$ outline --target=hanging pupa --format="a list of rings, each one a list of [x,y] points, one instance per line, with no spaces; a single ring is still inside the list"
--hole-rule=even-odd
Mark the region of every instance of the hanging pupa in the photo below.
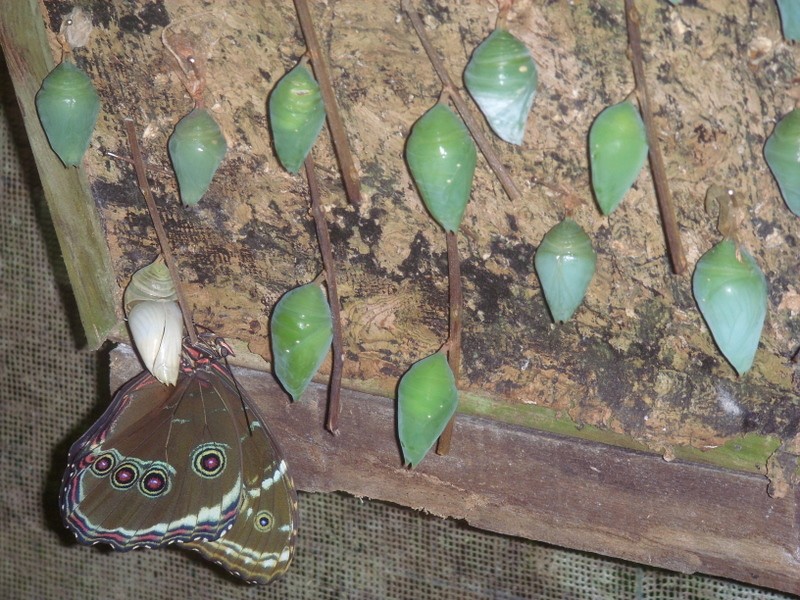
[[[276,153],[283,167],[291,173],[297,173],[316,140],[323,126],[326,115],[319,85],[302,61],[280,80],[270,95],[269,104],[270,121]]]
[[[333,333],[332,317],[330,307],[322,287],[313,282],[288,291],[276,304],[271,319],[271,335],[275,374],[288,393],[296,400],[300,398],[326,356],[331,345]]]
[[[216,171],[228,150],[226,141],[218,125],[205,108],[195,108],[178,122],[169,140],[169,153],[178,182],[182,202],[188,206],[196,205],[208,189]]]
[[[100,108],[100,99],[89,77],[69,60],[64,60],[46,76],[36,96],[37,113],[50,145],[65,166],[78,166],[88,148]]]
[[[183,324],[182,315],[177,302],[177,294],[173,281],[163,260],[159,259],[134,273],[125,291],[123,298],[124,306],[133,342],[147,370],[162,383],[172,385],[176,383],[179,372],[183,338]]]
[[[638,111],[629,99],[601,111],[590,128],[589,141],[592,187],[599,206],[604,215],[610,214],[618,205],[638,177],[648,153],[648,144],[644,124]]]
[[[529,50],[521,41],[504,29],[498,28],[487,37],[475,50],[464,72],[465,86],[497,135],[506,142],[518,145],[522,145],[527,118],[535,96],[538,80],[537,68]]]
[[[764,275],[751,255],[744,248],[738,248],[732,239],[724,239],[703,255],[697,263],[693,277],[693,292],[699,308],[719,349],[740,375],[751,368],[757,348],[767,310],[767,284]]]
[[[800,109],[794,109],[780,120],[776,125],[773,132],[767,140],[764,149],[765,158],[779,186],[781,194],[788,207],[795,215],[800,216]]]
[[[786,40],[793,41],[800,40],[800,2],[797,0],[776,0],[782,26],[783,35]]]
[[[589,284],[595,272],[596,262],[596,254],[592,247],[590,239],[583,229],[571,218],[566,218],[546,233],[535,255],[535,265],[537,274],[541,283],[547,304],[554,321],[563,322],[568,320],[582,302]]]
[[[405,462],[413,467],[421,461],[437,440],[456,411],[458,399],[454,376],[445,356],[442,352],[438,352],[415,363],[401,378],[398,388],[398,433]]]
[[[455,232],[459,228],[471,191],[477,156],[475,145],[463,122],[445,104],[438,104],[426,112],[414,125],[406,145],[406,157],[412,177],[428,210],[433,217],[446,231]]]

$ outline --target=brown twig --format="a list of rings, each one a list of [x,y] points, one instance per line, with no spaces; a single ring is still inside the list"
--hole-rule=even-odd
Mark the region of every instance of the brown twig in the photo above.
[[[341,409],[340,400],[341,385],[343,366],[343,347],[340,305],[337,286],[335,264],[327,224],[321,207],[319,186],[315,175],[313,158],[310,152],[305,160],[305,167],[311,199],[311,209],[314,220],[324,268],[333,323],[332,362],[330,389],[325,426],[328,431],[335,434],[338,429],[338,421]]]
[[[192,314],[182,288],[178,270],[176,266],[167,235],[162,222],[147,179],[146,169],[140,150],[135,124],[132,119],[125,119],[124,123],[129,146],[131,151],[132,160],[140,189],[144,197],[154,227],[161,252],[175,286],[177,299],[188,335],[193,344],[197,344],[198,340],[192,318]]]
[[[449,333],[447,345],[448,362],[453,373],[457,389],[460,375],[463,296],[462,292],[460,260],[456,232],[446,232],[448,263],[449,293]],[[437,443],[436,453],[440,455],[448,455],[450,448],[452,435],[455,419],[455,414],[448,423]]]
[[[350,203],[357,206],[361,201],[360,179],[351,154],[349,143],[343,121],[337,103],[326,62],[322,54],[321,47],[318,41],[310,12],[306,0],[295,0],[295,6],[314,72],[319,82],[321,93],[326,110],[327,119],[339,163],[346,192]]]
[[[625,10],[629,40],[630,56],[634,72],[638,100],[647,132],[651,170],[668,250],[674,274],[682,274],[687,269],[687,261],[684,253],[663,159],[658,140],[658,135],[652,113],[644,69],[640,27],[640,16],[633,0],[625,0]]]
[[[436,51],[431,44],[425,32],[424,26],[410,0],[402,0],[402,5],[409,18],[434,69],[441,80],[444,91],[450,95],[452,101],[487,162],[512,202],[520,200],[522,196],[520,191],[493,150],[489,141],[473,116],[467,104],[454,84]]]

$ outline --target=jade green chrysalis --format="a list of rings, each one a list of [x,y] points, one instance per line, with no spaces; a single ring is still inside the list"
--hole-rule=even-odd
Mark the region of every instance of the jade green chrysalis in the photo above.
[[[100,107],[100,99],[89,77],[80,69],[69,61],[65,60],[51,71],[45,78],[36,96],[36,104],[38,115],[51,147],[59,157],[65,166],[77,166],[81,161],[89,145]]]
[[[800,40],[800,2],[797,0],[776,0],[781,20],[783,35],[786,40],[795,41]]]
[[[589,135],[589,143],[592,185],[599,206],[604,215],[608,215],[616,208],[639,175],[648,153],[648,145],[644,124],[638,111],[630,101],[626,100],[620,103],[606,108],[597,117],[591,127]]]
[[[566,218],[546,233],[535,255],[535,267],[543,289],[544,295],[554,321],[559,322],[567,321],[582,302],[589,284],[595,272],[596,254],[592,247],[590,239],[583,229],[571,218]]]
[[[217,123],[205,109],[195,108],[178,122],[169,141],[169,153],[177,178],[182,202],[189,206],[197,204],[208,189],[216,171],[227,151],[227,144]]]
[[[312,282],[289,291],[276,304],[271,319],[271,336],[275,373],[281,383],[294,400],[298,400],[319,368],[329,350],[332,340],[332,317],[329,304],[322,288],[316,283]]]
[[[795,215],[800,216],[800,109],[794,109],[780,120],[776,125],[773,132],[765,144],[764,153],[766,160],[778,184],[783,198],[789,208]]]
[[[495,29],[475,50],[464,72],[464,80],[467,89],[497,135],[506,142],[518,145],[522,144],[528,114],[535,96],[538,80],[537,68],[529,50],[521,41],[504,29]]]
[[[438,104],[426,112],[414,125],[406,145],[406,158],[413,178],[428,210],[433,217],[446,231],[455,232],[459,227],[470,195],[477,157],[475,145],[464,124],[446,105]]]
[[[699,308],[719,349],[740,375],[751,368],[760,337],[767,309],[767,284],[764,275],[751,255],[743,248],[738,249],[732,240],[726,239],[716,245],[702,256],[696,266],[693,277],[693,292]]]
[[[415,363],[401,378],[398,388],[398,433],[405,461],[413,467],[421,461],[437,440],[456,411],[458,399],[454,376],[445,356],[442,352],[438,352]]]
[[[319,85],[303,62],[284,76],[275,87],[270,96],[269,103],[270,121],[276,152],[281,163],[288,172],[297,173],[321,131],[326,115]]]

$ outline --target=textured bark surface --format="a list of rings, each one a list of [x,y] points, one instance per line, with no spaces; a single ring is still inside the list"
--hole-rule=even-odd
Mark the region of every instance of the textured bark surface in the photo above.
[[[611,217],[601,217],[590,191],[586,137],[593,118],[606,106],[626,98],[634,86],[621,1],[537,3],[519,0],[510,15],[509,29],[530,47],[539,66],[539,89],[522,148],[494,141],[494,147],[524,193],[524,202],[512,206],[481,157],[459,240],[465,297],[462,410],[529,424],[532,405],[608,439],[618,435],[671,457],[676,446],[712,449],[749,433],[789,440],[798,433],[797,396],[790,359],[800,339],[797,228],[800,221],[787,210],[763,159],[762,146],[776,119],[793,107],[798,49],[783,42],[774,3],[719,0],[679,5],[653,0],[639,2],[647,77],[690,270],[680,278],[671,274],[648,169]],[[95,28],[89,47],[76,50],[77,62],[92,76],[104,106],[85,165],[105,226],[120,295],[132,272],[156,257],[155,239],[130,165],[109,155],[128,156],[121,119],[136,118],[156,195],[192,301],[196,321],[269,361],[269,314],[284,291],[315,278],[321,266],[303,177],[284,174],[273,153],[266,112],[268,92],[305,51],[292,4],[286,2],[165,0],[135,3],[99,0],[79,3],[93,11]],[[333,0],[311,5],[362,180],[363,201],[358,208],[347,205],[326,131],[314,147],[340,276],[345,335],[347,386],[390,397],[408,365],[438,349],[447,334],[446,238],[421,204],[403,161],[404,141],[413,122],[435,103],[441,87],[398,3]],[[753,370],[740,379],[717,350],[692,298],[690,272],[698,258],[720,239],[702,204],[707,187],[714,183],[734,188],[748,205],[742,238],[769,280],[769,313]],[[166,25],[196,56],[206,76],[205,103],[221,126],[231,148],[205,197],[195,209],[181,207],[165,146],[175,123],[193,107],[160,37]],[[568,324],[553,326],[532,264],[542,235],[563,217],[567,193],[586,200],[573,216],[593,238],[599,268],[583,305]],[[493,29],[496,5],[474,0],[459,2],[417,2],[430,36],[457,81],[474,47]],[[72,3],[42,0],[50,31],[56,31]]]

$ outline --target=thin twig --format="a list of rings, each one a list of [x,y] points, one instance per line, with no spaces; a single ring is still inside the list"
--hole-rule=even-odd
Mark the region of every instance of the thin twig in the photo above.
[[[640,16],[633,0],[625,0],[625,8],[631,60],[634,72],[638,100],[647,132],[651,170],[668,250],[674,274],[681,274],[687,269],[687,261],[684,253],[663,159],[658,140],[658,134],[652,114],[644,69],[640,27]]]
[[[322,54],[321,47],[317,38],[313,22],[306,0],[295,0],[295,6],[314,72],[319,82],[332,139],[342,173],[343,181],[348,198],[352,205],[357,206],[361,201],[360,179],[353,160],[344,124],[336,100],[326,62]]]
[[[512,202],[521,200],[522,194],[510,176],[493,150],[489,141],[473,116],[467,104],[454,84],[436,51],[431,44],[425,32],[424,26],[410,0],[402,0],[402,5],[407,14],[434,69],[441,80],[443,88],[450,96],[455,106],[487,162]]]
[[[165,262],[175,286],[177,298],[187,332],[192,344],[197,344],[198,340],[192,318],[192,314],[182,288],[178,270],[173,257],[167,235],[162,222],[147,179],[146,169],[140,150],[135,124],[132,119],[125,119],[124,123],[129,146],[131,151],[132,160],[140,189],[143,195],[155,229],[157,239]]]
[[[338,430],[338,421],[341,409],[340,400],[341,385],[343,366],[343,346],[340,307],[336,278],[336,272],[332,248],[326,221],[321,207],[319,186],[315,175],[313,158],[310,152],[305,160],[305,167],[311,199],[311,209],[314,220],[325,272],[333,323],[332,362],[330,388],[325,427],[330,432],[336,434]]]
[[[448,353],[448,362],[453,373],[457,389],[458,387],[460,373],[463,296],[462,292],[460,260],[456,233],[446,232],[448,263],[449,293],[449,320]],[[448,455],[450,448],[452,435],[455,419],[455,414],[445,428],[437,443],[436,453],[440,455]]]

